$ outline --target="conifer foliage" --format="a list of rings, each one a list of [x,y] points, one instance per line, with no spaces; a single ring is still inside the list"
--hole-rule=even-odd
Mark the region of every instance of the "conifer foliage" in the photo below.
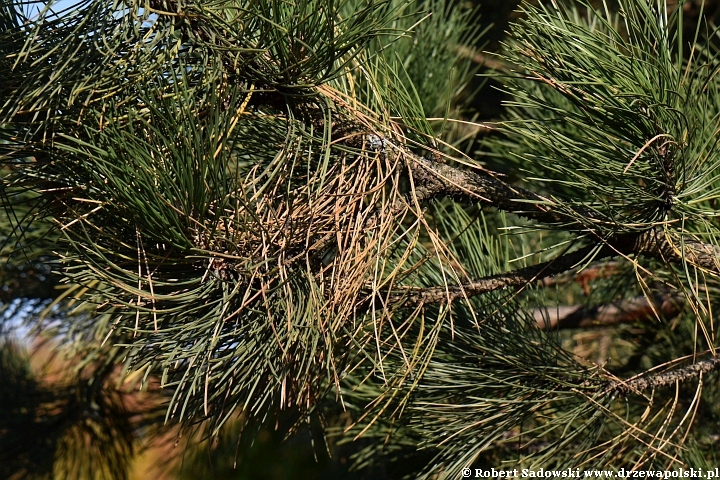
[[[251,436],[257,425],[285,425],[290,433],[308,422],[328,446],[352,449],[353,469],[387,466],[413,478],[460,478],[467,467],[649,469],[713,466],[719,401],[714,311],[720,286],[720,151],[720,55],[712,25],[687,5],[648,0],[625,0],[615,3],[524,3],[485,77],[506,95],[503,117],[482,126],[468,121],[478,66],[472,59],[482,33],[474,10],[446,0],[419,2],[360,0],[172,0],[82,1],[64,10],[0,0],[0,160],[2,164],[2,304],[4,321],[23,315],[65,361],[78,365],[54,390],[38,380],[9,339],[0,358],[3,389],[34,392],[27,404],[9,393],[0,402],[0,444],[6,444],[22,419],[53,432],[45,447],[58,461],[20,455],[3,463],[8,475],[77,475],[83,441],[93,445],[95,470],[82,473],[89,478],[127,478],[126,457],[154,432],[176,428],[216,437],[231,427]]]

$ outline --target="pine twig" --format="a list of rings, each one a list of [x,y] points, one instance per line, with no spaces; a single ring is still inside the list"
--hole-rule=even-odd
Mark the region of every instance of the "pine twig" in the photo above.
[[[523,286],[538,280],[562,273],[576,266],[591,254],[597,247],[589,246],[561,256],[555,259],[505,273],[489,276],[473,282],[455,286],[443,286],[424,288],[413,288],[390,296],[390,302],[404,301],[404,305],[415,305],[431,303],[440,303],[449,302],[465,296],[469,297],[496,290],[519,286]]]
[[[417,156],[411,156],[415,167],[413,174],[422,182],[418,190],[424,200],[439,196],[450,196],[476,202],[547,224],[561,224],[567,230],[575,230],[593,233],[593,229],[587,225],[579,222],[578,218],[586,219],[588,223],[601,220],[593,210],[579,206],[563,210],[559,204],[534,192],[508,184],[496,177],[489,174],[484,175]],[[672,245],[660,229],[649,229],[643,232],[620,234],[604,243],[616,253],[624,255],[636,254],[677,263],[684,261],[708,270],[720,272],[720,248],[710,244],[689,240],[684,241],[683,246]]]
[[[652,230],[638,234],[628,234],[620,235],[603,243],[597,243],[560,256],[552,260],[505,273],[490,276],[474,281],[454,286],[442,286],[401,290],[390,297],[390,301],[399,301],[404,300],[406,305],[413,305],[450,302],[459,298],[474,296],[496,290],[526,285],[571,270],[594,253],[593,260],[599,260],[620,255],[643,254],[675,260],[680,259],[662,234]],[[716,262],[712,253],[704,257],[697,253],[693,253],[695,262]],[[702,244],[692,247],[690,242],[686,242],[686,251],[703,252],[706,246]],[[686,258],[690,257],[686,252]]]
[[[665,387],[694,378],[713,371],[720,368],[720,356],[716,356],[685,367],[643,377],[617,381],[609,386],[609,391],[623,397],[633,393],[639,393],[649,389],[653,389]]]
[[[573,217],[552,208],[555,204],[551,200],[531,191],[508,184],[497,178],[496,174],[489,172],[483,175],[469,170],[463,169],[412,154],[412,173],[416,181],[416,192],[424,201],[441,196],[449,196],[475,202],[479,202],[498,209],[515,213],[524,217],[546,223],[568,223],[581,227]]]

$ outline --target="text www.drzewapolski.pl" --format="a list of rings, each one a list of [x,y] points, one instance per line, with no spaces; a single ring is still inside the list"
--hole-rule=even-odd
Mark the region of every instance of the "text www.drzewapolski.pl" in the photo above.
[[[500,470],[493,468],[489,469],[475,468],[476,469],[466,468],[462,470],[462,478],[543,478],[547,479],[556,478],[643,478],[655,479],[688,478],[716,479],[720,480],[720,468],[716,467],[715,469],[705,470],[701,468],[681,468],[674,470],[627,470],[623,468],[616,471],[608,470],[583,470],[579,469],[547,470],[541,468],[537,470],[525,469],[512,469]]]

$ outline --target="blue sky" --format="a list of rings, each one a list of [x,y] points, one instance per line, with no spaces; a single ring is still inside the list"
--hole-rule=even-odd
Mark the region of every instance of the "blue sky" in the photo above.
[[[55,7],[59,10],[61,10],[68,7],[73,5],[74,4],[78,3],[78,1],[76,0],[61,0],[55,3]]]
[[[40,9],[49,2],[43,1],[39,1],[35,2],[30,2],[24,5],[24,9],[22,9],[26,12],[26,16],[29,13],[30,18],[35,18],[34,17]],[[79,3],[78,0],[61,0],[54,2],[53,7],[54,11],[60,11],[69,7],[75,4]]]

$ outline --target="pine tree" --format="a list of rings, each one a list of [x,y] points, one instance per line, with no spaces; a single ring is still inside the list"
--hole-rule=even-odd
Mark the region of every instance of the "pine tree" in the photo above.
[[[352,450],[353,468],[383,468],[415,478],[461,478],[466,468],[652,470],[714,467],[719,398],[713,312],[720,283],[720,227],[716,212],[720,196],[720,89],[717,35],[700,6],[633,0],[611,3],[524,4],[485,77],[506,95],[503,117],[485,125],[468,121],[477,66],[471,57],[481,35],[475,11],[449,1],[302,0],[82,1],[62,12],[0,1],[0,157],[2,161],[3,319],[23,315],[51,344],[63,373],[39,378],[13,342],[6,340],[0,357],[3,470],[7,477],[126,478],[128,460],[142,439],[185,431],[186,444],[232,432],[249,439],[264,424],[289,434],[308,424],[328,446]]]

